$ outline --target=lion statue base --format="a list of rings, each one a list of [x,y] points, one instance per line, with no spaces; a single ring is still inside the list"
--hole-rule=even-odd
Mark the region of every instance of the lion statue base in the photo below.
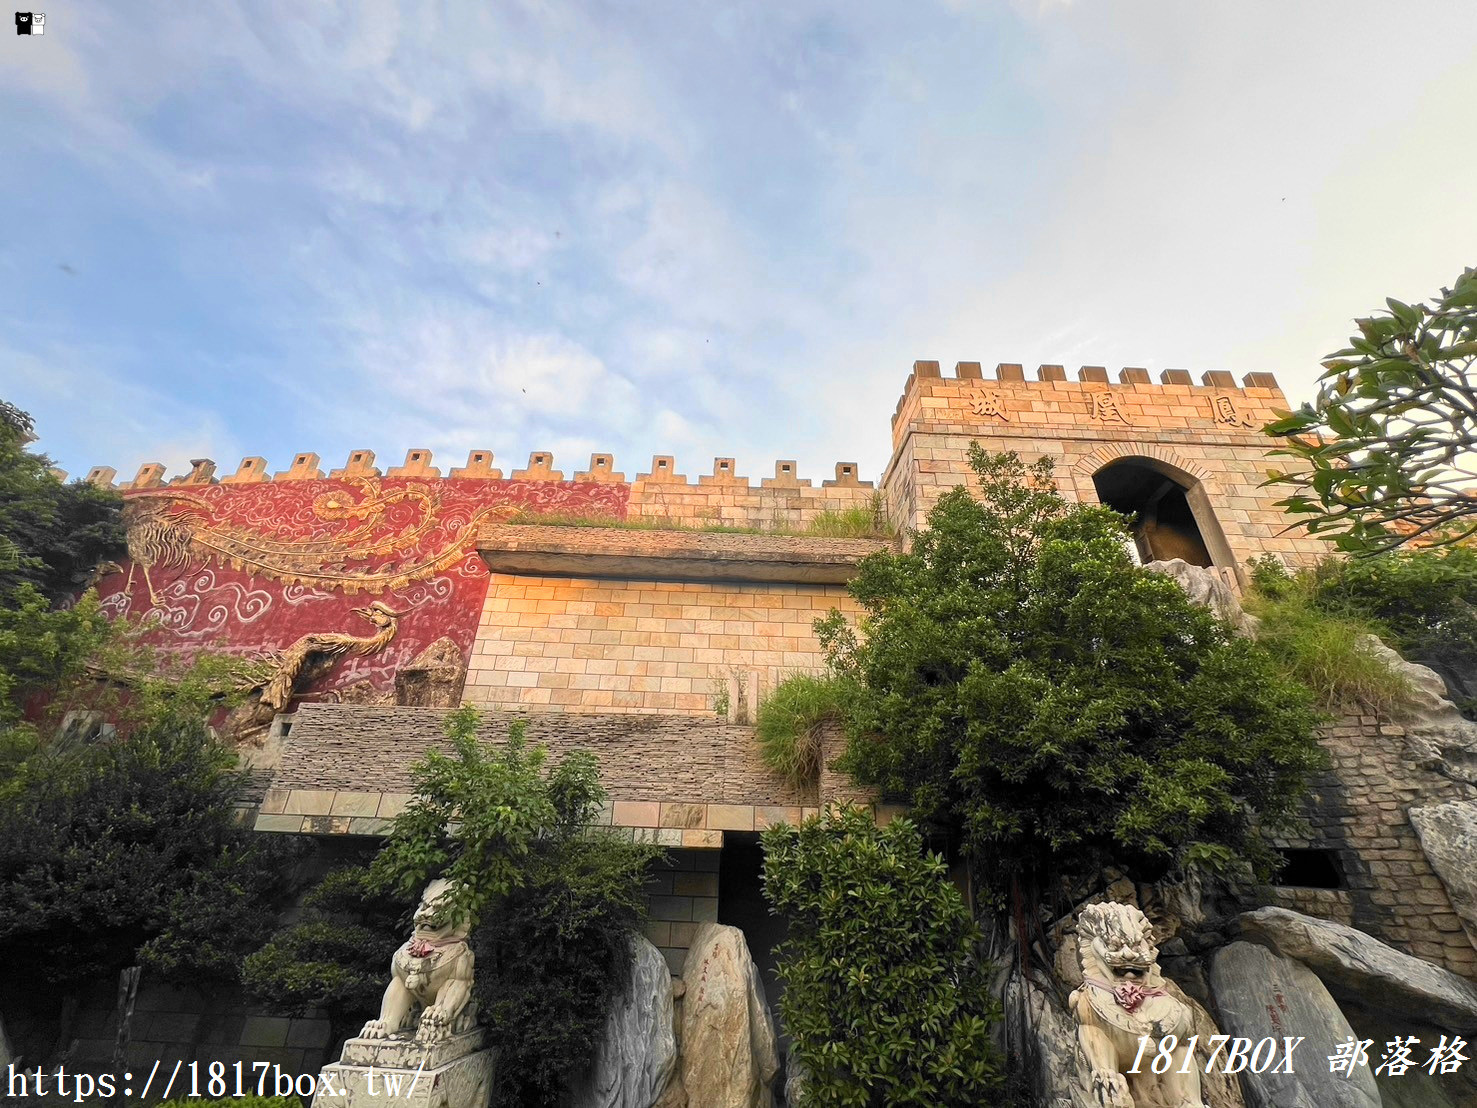
[[[1137,907],[1109,902],[1086,906],[1078,915],[1078,942],[1083,984],[1070,995],[1069,1007],[1077,1021],[1077,1047],[1089,1104],[1096,1108],[1204,1108],[1197,1060],[1186,1057],[1195,1019],[1190,1008],[1165,990],[1151,923]],[[1167,1035],[1177,1039],[1164,1073],[1152,1073],[1151,1064]],[[1139,1058],[1138,1073],[1125,1072],[1133,1068]]]

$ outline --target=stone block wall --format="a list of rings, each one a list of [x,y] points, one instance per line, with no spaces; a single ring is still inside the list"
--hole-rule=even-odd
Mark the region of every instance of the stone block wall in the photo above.
[[[700,922],[717,922],[718,912],[720,852],[716,850],[681,850],[668,850],[665,864],[657,863],[647,884],[649,912],[646,936],[663,954],[673,975],[679,976],[694,934]]]
[[[536,706],[565,711],[673,712],[696,715],[717,714],[731,674],[757,672],[765,690],[791,671],[818,671],[825,663],[811,624],[834,607],[853,614],[857,608],[843,586],[748,583],[665,582],[586,578],[529,577],[493,573],[475,639],[464,692],[464,703],[507,708]]]
[[[125,1064],[146,1074],[157,1060],[166,1076],[176,1061],[199,1061],[204,1082],[207,1063],[220,1061],[231,1067],[237,1060],[245,1063],[249,1075],[251,1062],[271,1062],[290,1074],[315,1073],[328,1059],[331,1031],[328,1019],[320,1017],[292,1018],[274,1015],[247,1001],[239,987],[221,986],[190,988],[144,983],[138,989]],[[110,1066],[117,1035],[116,992],[101,986],[81,999],[67,1065],[77,1072],[98,1072]]]
[[[1446,800],[1474,798],[1477,790],[1417,766],[1405,746],[1403,729],[1372,716],[1348,717],[1322,731],[1322,743],[1331,756],[1331,769],[1317,777],[1308,810],[1310,829],[1308,838],[1286,840],[1285,847],[1335,849],[1347,887],[1339,889],[1272,887],[1260,890],[1262,901],[1355,926],[1408,953],[1469,977],[1477,977],[1477,954],[1439,877],[1428,863],[1407,814],[1410,808]]]

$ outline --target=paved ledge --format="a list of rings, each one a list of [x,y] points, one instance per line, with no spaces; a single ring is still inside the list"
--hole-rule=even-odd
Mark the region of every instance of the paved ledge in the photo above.
[[[794,825],[818,812],[816,807],[615,801],[604,804],[595,826],[607,827],[629,840],[690,849],[722,849],[725,830],[760,831],[780,822]],[[409,794],[290,789],[271,789],[265,796],[253,823],[256,831],[340,835],[381,836],[389,831],[393,817],[410,800]],[[339,814],[352,810],[362,810],[377,814],[358,816]]]
[[[541,576],[613,577],[638,580],[730,580],[835,584],[849,581],[862,557],[894,546],[889,540],[832,538],[745,533],[570,526],[487,524],[479,531],[478,551],[493,572]]]

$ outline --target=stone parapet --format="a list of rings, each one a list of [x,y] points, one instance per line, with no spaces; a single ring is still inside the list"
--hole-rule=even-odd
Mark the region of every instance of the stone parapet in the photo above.
[[[477,548],[492,572],[521,575],[598,577],[631,580],[726,580],[839,584],[851,579],[863,557],[893,547],[884,540],[636,528],[505,524],[489,521],[480,531]]]

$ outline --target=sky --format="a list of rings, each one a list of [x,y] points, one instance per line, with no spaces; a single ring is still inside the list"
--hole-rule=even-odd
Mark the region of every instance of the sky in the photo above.
[[[415,3],[405,0],[100,4],[34,0],[46,10],[44,36],[0,35],[0,189],[9,216],[0,235],[0,396],[34,414],[43,450],[74,476],[107,464],[127,480],[142,463],[214,458],[226,474],[247,454],[285,470],[297,452],[318,452],[325,470],[368,447],[383,468],[424,447],[444,469],[485,447],[507,473],[543,449],[569,477],[603,451],[631,478],[665,453],[693,480],[720,454],[757,482],[783,457],[818,482],[847,460],[875,479],[889,457],[889,418],[914,359],[1122,366],[1274,372],[1294,403],[1311,398],[1321,359],[1387,297],[1426,300],[1476,260],[1477,3],[1461,2],[1049,0],[867,2]]]

